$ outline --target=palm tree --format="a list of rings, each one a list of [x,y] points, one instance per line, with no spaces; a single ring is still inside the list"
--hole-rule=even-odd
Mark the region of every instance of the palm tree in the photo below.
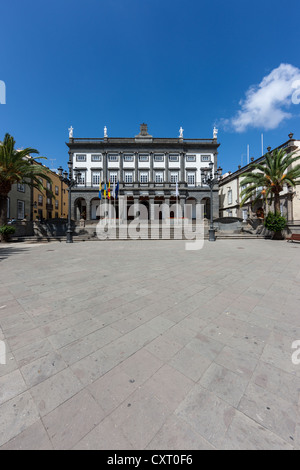
[[[272,153],[268,152],[262,162],[252,165],[249,171],[244,173],[244,177],[239,186],[245,186],[241,193],[241,199],[240,208],[249,200],[253,200],[252,205],[262,198],[271,205],[274,200],[274,213],[280,215],[280,193],[283,191],[285,183],[289,188],[300,184],[300,164],[295,164],[300,158],[300,156],[294,156],[294,152],[286,154],[285,149],[275,149]],[[281,232],[276,235],[280,238]]]
[[[13,137],[7,133],[4,138],[3,142],[0,142],[0,226],[7,224],[7,198],[13,184],[20,182],[20,183],[24,183],[41,191],[45,189],[39,178],[43,178],[50,183],[51,180],[47,174],[47,170],[43,165],[38,164],[37,160],[46,157],[30,157],[30,154],[38,154],[39,152],[35,149],[31,148],[27,148],[23,150],[15,150],[15,141]]]
[[[241,208],[248,200],[253,200],[253,205],[262,197],[271,204],[274,200],[274,212],[280,214],[280,194],[283,190],[284,183],[289,187],[294,187],[300,184],[300,164],[294,165],[296,161],[300,159],[300,156],[293,157],[295,152],[286,154],[284,149],[276,149],[271,153],[266,154],[265,159],[260,163],[255,164],[250,167],[250,170],[244,173],[244,179],[240,182],[240,186],[246,186],[241,192],[242,199],[240,204]]]

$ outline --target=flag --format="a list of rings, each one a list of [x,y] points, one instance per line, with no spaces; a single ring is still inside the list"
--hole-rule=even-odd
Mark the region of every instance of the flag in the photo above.
[[[109,200],[111,195],[110,194],[110,181],[109,179],[108,188],[108,198]]]
[[[106,199],[106,190],[107,192],[106,182],[104,185],[104,199]]]
[[[116,198],[115,193],[116,186],[115,183],[115,179],[113,182],[113,190],[112,195],[114,199]]]
[[[118,198],[119,186],[119,182],[118,180],[115,190],[115,198],[117,199]]]
[[[101,182],[100,180],[99,189],[99,197],[100,201],[102,198],[101,194],[102,188]]]
[[[178,183],[176,180],[176,193],[175,194],[177,198],[179,195]]]

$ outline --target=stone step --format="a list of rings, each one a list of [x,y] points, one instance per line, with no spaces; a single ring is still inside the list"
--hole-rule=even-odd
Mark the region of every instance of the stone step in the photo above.
[[[13,237],[10,241],[14,243],[17,242],[36,243],[61,242],[66,242],[66,236],[56,237],[40,237],[32,236],[30,237]],[[249,234],[232,234],[216,233],[216,239],[224,240],[229,239],[235,239],[239,240],[244,239],[261,239],[272,238],[261,235]],[[160,230],[157,238],[151,238],[151,232],[146,234],[137,240],[168,240],[172,239],[177,240],[185,239],[184,237],[180,238],[174,238],[174,234],[171,230],[170,238],[162,239],[162,231]],[[75,235],[73,237],[73,242],[94,241],[106,241],[104,240],[99,240],[97,236],[87,234],[83,236]],[[106,239],[110,241],[127,240],[133,240],[130,238],[119,236],[118,231],[116,238],[110,238]],[[208,236],[205,232],[204,239],[208,240]]]

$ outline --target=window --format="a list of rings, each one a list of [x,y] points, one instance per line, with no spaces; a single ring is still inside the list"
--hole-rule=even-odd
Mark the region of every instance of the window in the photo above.
[[[143,183],[148,183],[148,173],[144,172],[146,173],[141,173],[140,176],[140,182]]]
[[[59,201],[57,199],[55,202],[55,209],[58,209],[59,205]]]
[[[98,187],[100,183],[100,179],[101,175],[99,171],[95,171],[93,172],[92,173],[92,185],[97,185]]]
[[[118,160],[118,155],[109,155],[108,160],[111,162],[117,162]]]
[[[77,154],[76,157],[76,161],[79,162],[86,162],[86,155],[84,154]]]
[[[174,154],[170,154],[169,157],[169,161],[172,162],[178,162],[179,160],[179,155]]]
[[[158,154],[154,156],[154,161],[157,162],[163,162],[164,160],[164,155],[162,154]]]
[[[55,218],[58,219],[58,212],[55,212]]]
[[[47,182],[46,186],[47,190],[51,190],[52,186],[53,185],[49,182]]]
[[[91,157],[91,161],[96,162],[94,161],[98,161],[98,162],[102,160],[101,156],[102,158],[102,156],[98,154],[92,154]]]
[[[18,183],[17,186],[17,191],[21,192],[25,192],[25,185],[21,183]]]
[[[232,217],[232,210],[227,210],[227,215],[228,217]]]
[[[38,196],[38,204],[39,206],[43,205],[43,197],[40,193]]]
[[[188,173],[187,176],[187,181],[188,185],[195,185],[195,174],[193,173]]]
[[[11,198],[7,197],[7,217],[9,220],[10,216],[10,199]]]
[[[133,173],[131,172],[125,172],[125,183],[132,183],[133,181]]]
[[[178,182],[178,172],[174,173],[176,172],[171,172],[170,177],[170,179],[171,183],[174,183]]]
[[[127,162],[133,162],[134,158],[133,155],[125,154],[124,157],[124,161]]]
[[[155,175],[155,183],[163,183],[163,172],[156,172]]]
[[[201,155],[201,161],[203,162],[207,162],[211,161],[211,156],[209,155]]]
[[[229,189],[227,194],[228,204],[232,204],[232,191],[233,190]]]
[[[78,184],[81,185],[85,185],[85,180],[86,174],[85,176],[85,171],[81,171],[80,178],[78,180]]]
[[[51,198],[47,197],[47,205],[51,205]]]
[[[140,154],[142,155],[139,155],[139,161],[142,162],[148,162],[149,160],[149,155],[144,154]]]
[[[186,155],[186,161],[189,162],[196,162],[196,155]]]
[[[55,195],[59,195],[59,187],[57,186],[55,186]]]
[[[117,172],[110,172],[110,182],[113,183],[117,183],[117,174],[118,176]]]
[[[25,215],[25,202],[20,200],[18,200],[17,203],[17,216],[18,220],[20,220],[24,219]]]

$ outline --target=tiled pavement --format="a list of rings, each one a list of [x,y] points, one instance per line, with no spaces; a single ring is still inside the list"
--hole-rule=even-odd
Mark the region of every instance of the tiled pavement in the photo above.
[[[258,449],[300,449],[300,366],[292,363],[292,343],[300,338],[299,291],[300,273],[300,245],[278,241],[262,240],[219,240],[215,243],[205,242],[203,250],[187,252],[183,241],[145,241],[62,243],[35,245],[17,244],[0,247],[0,340],[4,340],[7,350],[7,364],[0,366],[0,449]]]

